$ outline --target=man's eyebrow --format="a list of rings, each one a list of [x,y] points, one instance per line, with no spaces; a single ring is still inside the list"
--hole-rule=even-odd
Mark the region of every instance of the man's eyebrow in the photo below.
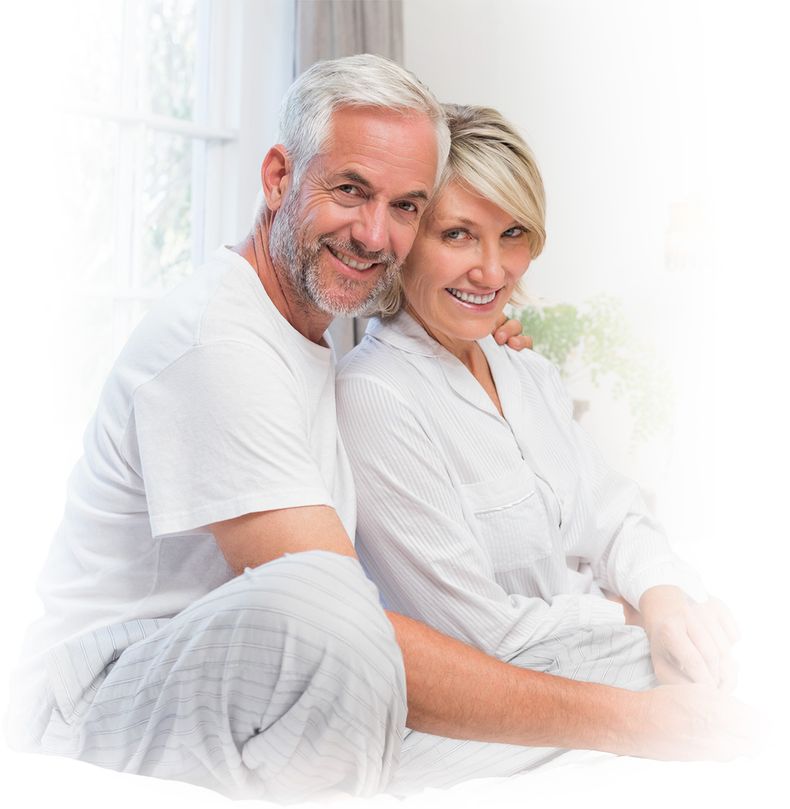
[[[369,180],[355,171],[351,170],[348,170],[337,173],[339,178],[347,180],[363,187],[369,190],[373,190],[373,186]],[[403,194],[403,198],[416,199],[426,201],[429,199],[428,192],[421,190],[415,190]]]
[[[368,189],[372,189],[372,185],[369,180],[353,170],[349,170],[338,173],[339,178],[345,179],[362,186]]]

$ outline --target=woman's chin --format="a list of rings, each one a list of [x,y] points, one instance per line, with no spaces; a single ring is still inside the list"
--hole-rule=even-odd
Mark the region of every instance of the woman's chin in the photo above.
[[[474,342],[483,339],[488,336],[491,335],[496,325],[497,320],[492,320],[490,324],[482,324],[477,327],[471,327],[471,324],[466,324],[456,330],[455,339],[462,341]]]

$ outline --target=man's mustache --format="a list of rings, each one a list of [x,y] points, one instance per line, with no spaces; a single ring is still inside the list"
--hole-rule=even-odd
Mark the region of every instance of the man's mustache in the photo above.
[[[346,240],[338,240],[328,235],[324,235],[319,238],[317,243],[318,247],[328,246],[338,252],[349,254],[366,261],[384,264],[388,268],[397,267],[399,263],[394,253],[385,251],[367,251],[361,243],[354,239]]]

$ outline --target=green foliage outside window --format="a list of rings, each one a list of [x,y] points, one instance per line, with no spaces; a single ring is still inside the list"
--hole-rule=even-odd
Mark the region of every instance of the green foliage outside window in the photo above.
[[[635,335],[619,301],[606,295],[589,300],[578,307],[570,304],[559,304],[545,307],[527,306],[518,312],[525,333],[532,336],[536,350],[558,366],[562,375],[567,378],[574,361],[579,360],[589,371],[591,380],[595,385],[610,384],[615,399],[626,399],[633,419],[632,444],[640,443],[666,430],[670,426],[673,396],[671,372],[658,358],[654,349]]]

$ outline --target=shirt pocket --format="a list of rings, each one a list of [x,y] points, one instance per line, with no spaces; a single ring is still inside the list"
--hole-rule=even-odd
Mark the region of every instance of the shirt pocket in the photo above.
[[[552,554],[551,533],[547,515],[537,489],[537,483],[534,473],[525,465],[493,480],[461,485],[462,496],[473,523],[472,527],[481,544],[489,556],[494,573],[501,573],[525,567]]]

